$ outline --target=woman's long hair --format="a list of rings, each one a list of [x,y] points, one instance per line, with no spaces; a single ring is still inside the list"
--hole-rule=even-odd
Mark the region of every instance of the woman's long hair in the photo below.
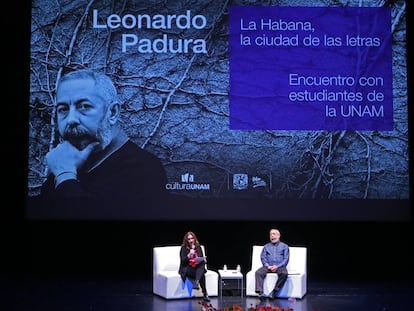
[[[195,246],[199,246],[200,245],[197,237],[195,233],[191,231],[187,231],[189,232],[185,233],[184,238],[183,236],[182,246],[184,246],[188,249],[190,249],[190,245],[188,241],[188,236],[191,235],[193,236],[194,240],[194,244]]]

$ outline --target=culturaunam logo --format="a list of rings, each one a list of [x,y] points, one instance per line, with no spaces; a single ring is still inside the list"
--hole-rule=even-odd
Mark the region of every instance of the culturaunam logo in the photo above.
[[[190,182],[194,182],[194,176],[193,174],[185,173],[186,174],[182,174],[181,177],[181,182],[186,183]]]
[[[187,172],[187,173],[181,175],[181,181],[179,182],[166,183],[166,189],[171,191],[175,190],[176,191],[209,191],[210,189],[210,184],[208,183],[195,183],[195,179],[194,175]]]

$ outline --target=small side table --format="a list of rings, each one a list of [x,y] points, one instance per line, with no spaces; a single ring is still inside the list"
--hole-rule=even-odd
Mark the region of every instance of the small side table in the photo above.
[[[226,271],[224,270],[218,270],[219,276],[219,294],[221,298],[223,290],[239,290],[240,292],[241,297],[243,297],[243,274],[237,270],[227,269]]]

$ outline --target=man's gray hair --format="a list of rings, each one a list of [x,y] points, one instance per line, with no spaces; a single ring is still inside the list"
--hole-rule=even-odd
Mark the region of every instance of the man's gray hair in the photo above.
[[[115,102],[119,102],[117,90],[111,78],[105,74],[95,71],[88,69],[80,69],[82,70],[73,71],[66,74],[60,79],[59,84],[66,81],[77,79],[91,79],[95,81],[95,86],[98,90],[101,95],[106,101],[108,105]]]

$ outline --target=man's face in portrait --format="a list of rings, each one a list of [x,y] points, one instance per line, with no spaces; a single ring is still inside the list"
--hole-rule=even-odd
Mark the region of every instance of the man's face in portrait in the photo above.
[[[102,149],[110,143],[111,139],[111,125],[108,120],[109,116],[108,106],[104,98],[100,95],[100,91],[97,88],[93,79],[85,78],[64,81],[60,84],[56,96],[57,110],[57,120],[59,133],[63,139],[68,141],[77,148],[81,150],[91,143],[99,141]]]

